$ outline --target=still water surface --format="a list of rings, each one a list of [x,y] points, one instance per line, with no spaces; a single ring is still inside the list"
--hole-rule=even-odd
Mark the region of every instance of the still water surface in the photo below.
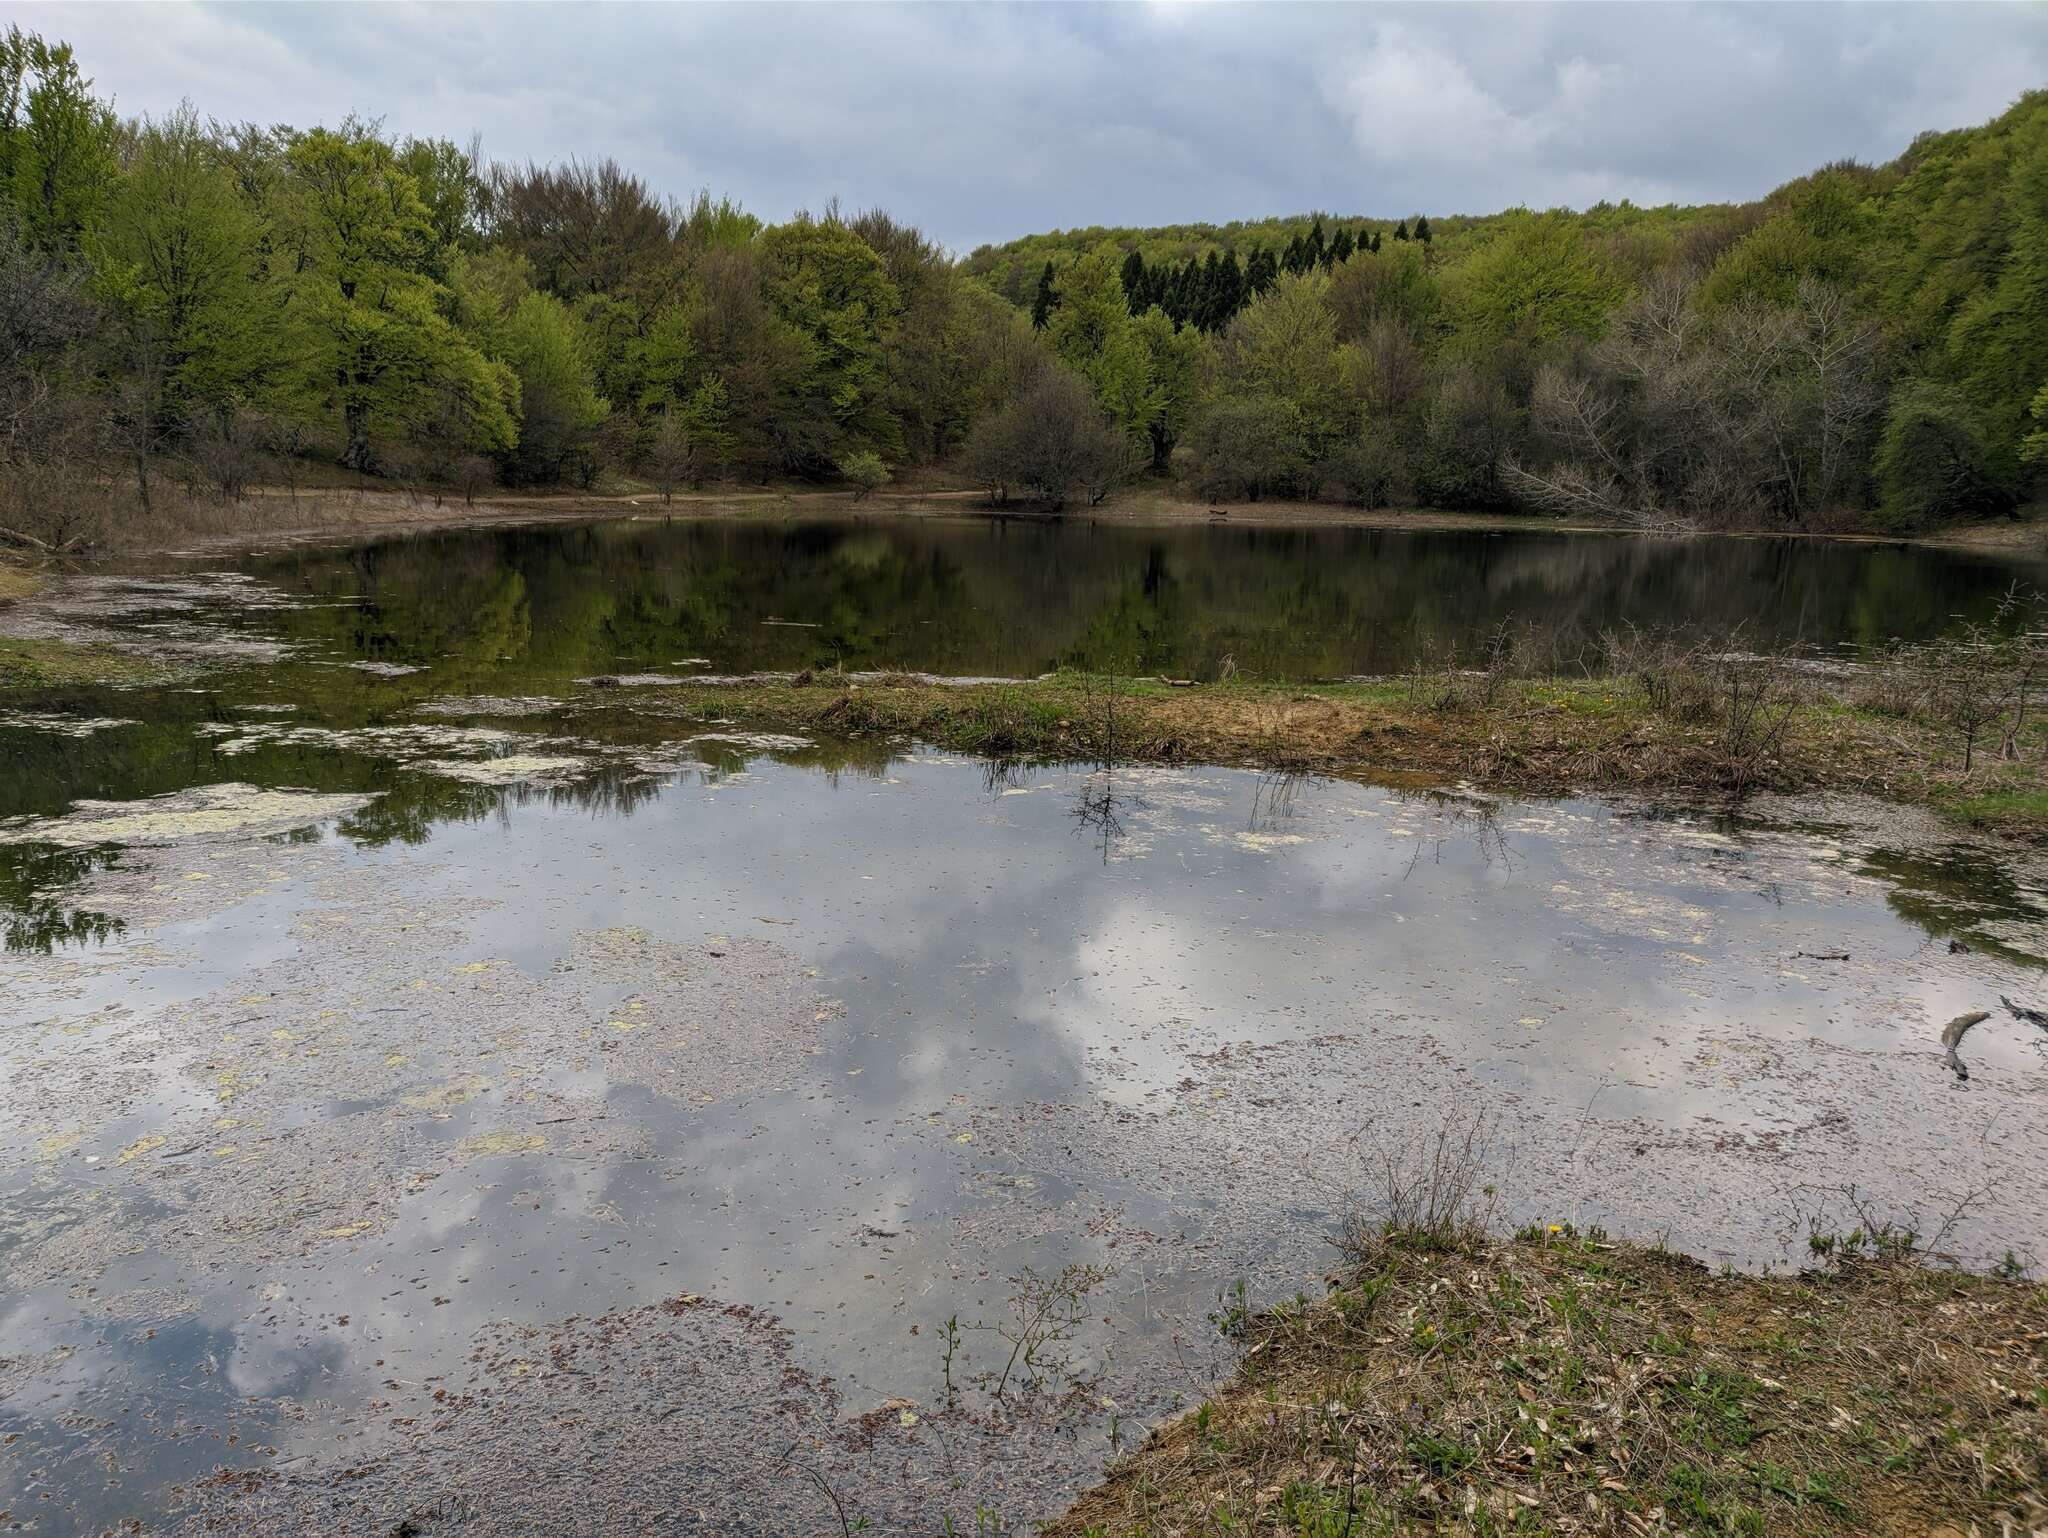
[[[665,667],[698,657],[722,672],[844,665],[966,675],[1032,676],[1060,666],[1214,677],[1227,658],[1249,677],[1286,680],[1402,671],[1418,656],[1468,656],[1502,619],[1532,628],[1567,661],[1619,624],[1685,627],[1757,646],[1860,647],[1895,637],[1919,640],[1962,616],[1981,617],[2014,580],[2048,589],[2048,562],[1896,546],[1793,539],[1661,540],[1549,533],[1191,527],[1144,529],[1088,523],[933,519],[825,522],[661,521],[461,530],[386,541],[342,553],[295,552],[256,563],[266,582],[339,607],[296,611],[291,634],[401,666],[517,662],[535,677]]]
[[[1933,1034],[1956,1012],[2039,998],[2048,945],[2048,881],[2036,856],[1970,844],[1876,804],[1536,802],[1209,769],[995,768],[916,747],[758,737],[663,716],[660,688],[591,692],[551,681],[677,652],[723,668],[809,661],[734,617],[795,618],[860,533],[844,529],[744,600],[621,555],[595,583],[548,541],[676,541],[675,529],[461,536],[468,563],[409,564],[436,542],[274,558],[255,582],[193,577],[98,590],[91,622],[168,647],[237,649],[252,660],[188,686],[55,692],[0,722],[0,895],[10,923],[0,997],[0,1526],[64,1535],[138,1519],[149,1531],[515,1533],[563,1530],[782,1533],[832,1525],[811,1470],[879,1531],[972,1530],[978,1505],[1016,1523],[1055,1512],[1119,1444],[1206,1390],[1231,1359],[1209,1316],[1240,1278],[1258,1300],[1321,1287],[1331,1221],[1376,1161],[1456,1118],[1484,1117],[1503,1221],[1591,1222],[1740,1266],[1787,1263],[1847,1184],[1896,1211],[1966,1206],[1950,1244],[1967,1261],[2048,1251],[2048,1037],[1997,1014],[1968,1038],[1969,1083],[1943,1070]],[[870,651],[850,660],[1002,673],[1073,658],[1024,604],[950,651]],[[995,1389],[1018,1299],[1063,1274],[1078,1306],[1030,1385]],[[920,527],[867,537],[965,585],[947,542],[992,536]],[[649,631],[618,628],[663,581],[685,599]],[[767,537],[697,526],[692,549]],[[1287,632],[1246,618],[1223,645]]]

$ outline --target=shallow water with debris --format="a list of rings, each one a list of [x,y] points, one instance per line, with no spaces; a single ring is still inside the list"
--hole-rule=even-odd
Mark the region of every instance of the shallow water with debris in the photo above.
[[[375,672],[348,639],[291,640],[303,594],[195,576],[91,619],[114,638],[200,650],[225,634],[224,671],[160,688],[56,691],[0,717],[0,1276],[0,1530],[293,1533],[837,1532],[840,1516],[917,1534],[1051,1515],[1145,1427],[1202,1395],[1232,1359],[1212,1315],[1321,1284],[1337,1212],[1443,1124],[1483,1118],[1496,1221],[1595,1224],[1745,1268],[1798,1263],[1810,1224],[1850,1227],[1852,1201],[1915,1220],[1966,1263],[2048,1251],[2048,1035],[1998,1002],[2040,1006],[2048,970],[2048,877],[2036,855],[1968,842],[1877,802],[1758,801],[1738,810],[1586,800],[1543,802],[1206,769],[996,768],[918,748],[759,736],[664,715],[659,687],[591,693],[474,657]],[[1941,1022],[1981,1007],[1962,1082],[1941,1061]]]

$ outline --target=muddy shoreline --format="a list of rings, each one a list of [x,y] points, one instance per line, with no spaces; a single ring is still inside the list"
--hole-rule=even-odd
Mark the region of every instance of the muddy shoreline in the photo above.
[[[1105,505],[1055,514],[991,507],[977,490],[940,485],[876,492],[857,501],[849,492],[798,485],[682,492],[668,499],[653,491],[495,493],[472,504],[378,488],[287,491],[274,487],[252,489],[241,503],[190,529],[172,529],[108,548],[93,559],[116,562],[165,553],[217,554],[465,528],[625,519],[825,519],[855,522],[878,518],[1058,521],[1132,527],[1350,528],[1400,531],[1540,532],[1640,537],[1615,525],[1544,515],[1497,515],[1422,508],[1368,509],[1344,503],[1187,501],[1148,483]],[[2048,526],[2037,516],[1987,520],[1924,532],[1759,530],[1709,531],[1693,537],[1710,540],[1791,539],[2006,553],[2048,554]],[[0,561],[0,605],[14,595]]]

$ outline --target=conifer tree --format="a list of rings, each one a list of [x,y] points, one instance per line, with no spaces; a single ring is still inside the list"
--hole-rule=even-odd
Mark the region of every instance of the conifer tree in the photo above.
[[[1314,220],[1309,234],[1304,244],[1304,270],[1318,266],[1328,267],[1329,262],[1325,242],[1325,235],[1321,219],[1318,215]]]
[[[1244,306],[1248,300],[1245,276],[1239,265],[1235,251],[1225,254],[1220,270],[1223,301],[1219,326],[1227,324]]]
[[[1353,251],[1353,239],[1348,229],[1340,227],[1331,242],[1328,250],[1329,264],[1338,266],[1348,261]]]
[[[1277,275],[1277,263],[1271,251],[1262,244],[1254,248],[1248,263],[1245,288],[1247,298],[1263,293],[1270,287]]]
[[[1032,311],[1032,324],[1035,331],[1044,331],[1054,310],[1058,306],[1059,298],[1055,283],[1055,270],[1053,262],[1048,258],[1042,271]]]
[[[1413,233],[1416,240],[1426,245],[1432,241],[1432,233],[1426,216],[1418,216]]]
[[[1404,242],[1410,238],[1408,226],[1404,219],[1397,224],[1394,234],[1394,240]]]
[[[1134,249],[1125,258],[1120,275],[1122,287],[1130,313],[1135,316],[1149,307],[1150,297],[1147,268],[1141,253]]]
[[[1198,283],[1195,321],[1198,329],[1206,332],[1215,330],[1228,318],[1223,308],[1225,300],[1222,284],[1220,255],[1212,248],[1203,262]]]

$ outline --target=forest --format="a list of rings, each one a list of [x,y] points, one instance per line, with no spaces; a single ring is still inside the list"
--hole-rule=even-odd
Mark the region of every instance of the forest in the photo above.
[[[220,499],[333,471],[472,498],[490,487],[653,490],[797,481],[867,493],[910,469],[983,490],[990,503],[1057,509],[1095,505],[1148,477],[1193,500],[1309,499],[1577,516],[1646,528],[1906,529],[2024,510],[2048,461],[2048,92],[2030,92],[1985,126],[1920,136],[1888,165],[1831,164],[1744,205],[1291,218],[1214,226],[1059,231],[957,256],[912,225],[833,204],[773,224],[708,191],[675,201],[613,162],[506,165],[452,139],[397,138],[361,118],[306,128],[222,122],[189,105],[164,117],[122,118],[66,46],[14,28],[0,45],[0,538],[35,550],[77,549],[158,517],[172,496]]]

